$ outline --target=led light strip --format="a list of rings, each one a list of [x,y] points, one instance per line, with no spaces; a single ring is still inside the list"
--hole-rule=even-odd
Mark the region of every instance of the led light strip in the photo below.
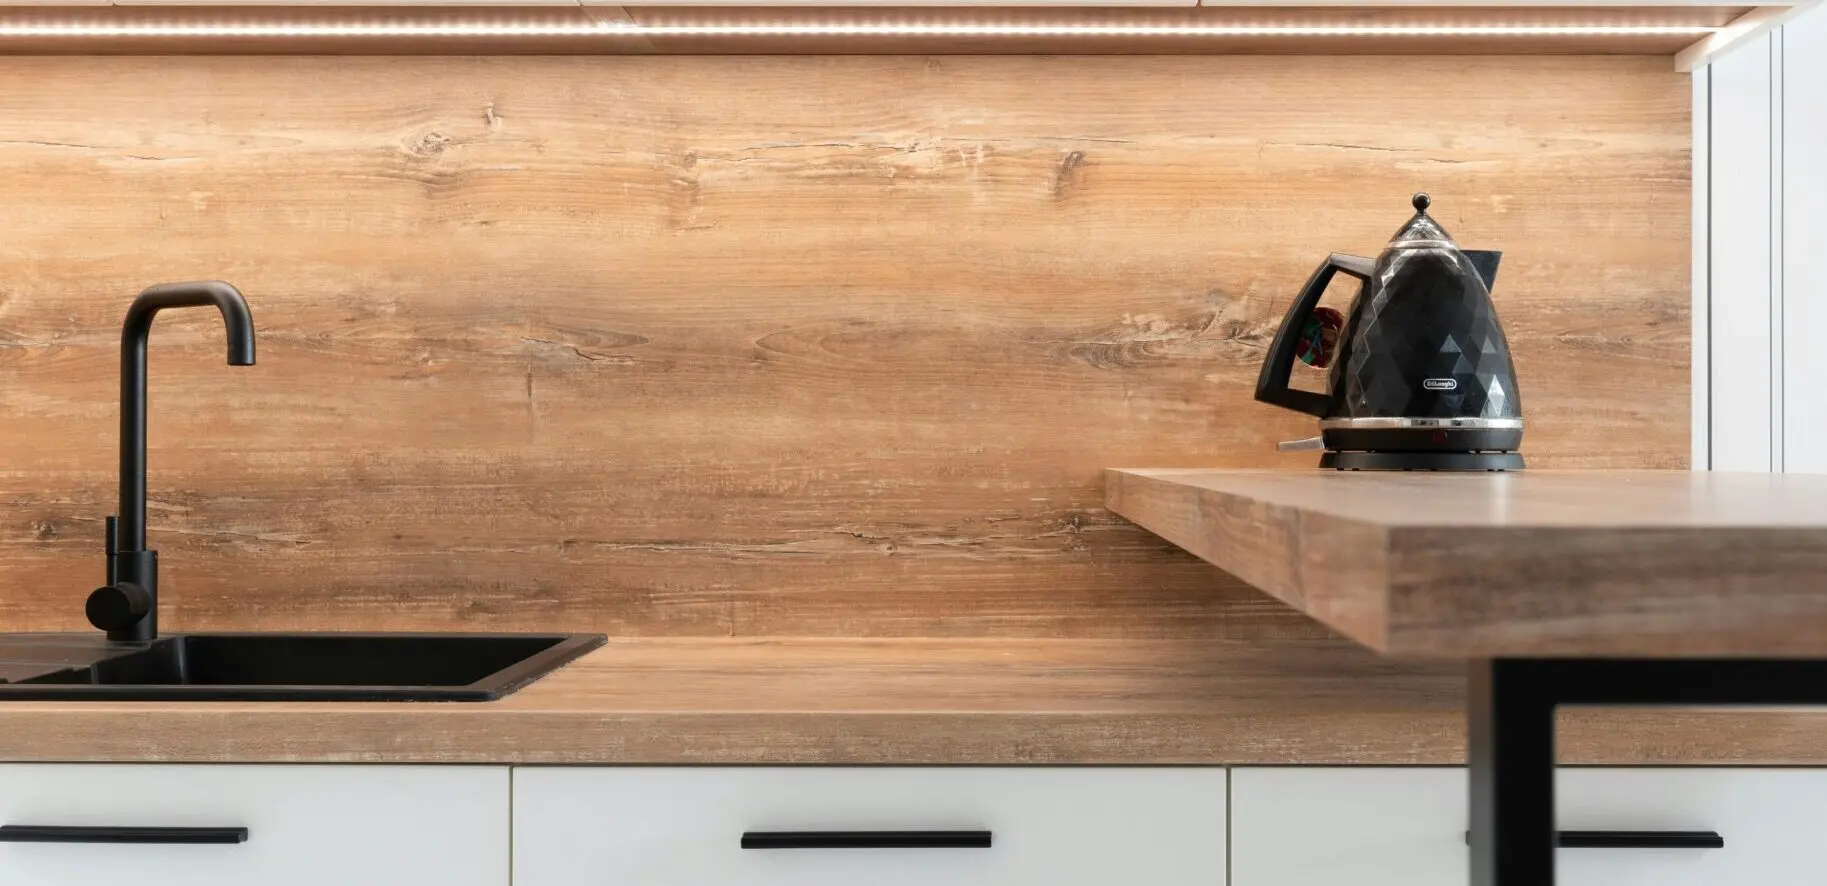
[[[193,37],[259,38],[268,37],[611,37],[694,36],[717,37],[1209,37],[1369,37],[1668,36],[1706,36],[1719,30],[1708,26],[1606,25],[1429,26],[1423,25],[1374,26],[1186,24],[1075,24],[865,23],[690,24],[489,22],[259,23],[202,23],[0,22],[0,37],[136,38]]]

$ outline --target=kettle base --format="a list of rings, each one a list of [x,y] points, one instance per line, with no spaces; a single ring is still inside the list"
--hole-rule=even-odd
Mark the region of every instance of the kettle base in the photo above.
[[[1406,471],[1510,471],[1521,470],[1526,466],[1520,454],[1515,452],[1402,452],[1380,451],[1328,451],[1322,457],[1319,465],[1322,469],[1349,470]]]

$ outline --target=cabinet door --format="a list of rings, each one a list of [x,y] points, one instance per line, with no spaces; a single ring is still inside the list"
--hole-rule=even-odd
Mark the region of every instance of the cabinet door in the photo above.
[[[1819,886],[1827,859],[1827,771],[1809,770],[1732,769],[1561,769],[1557,777],[1558,826],[1563,830],[1671,830],[1719,832],[1726,843],[1724,849],[1562,849],[1557,856],[1557,883],[1572,886]],[[1463,769],[1344,768],[1235,769],[1232,784],[1233,886],[1464,886],[1470,881],[1465,843],[1467,787]]]
[[[1134,769],[568,768],[520,767],[514,773],[514,886],[840,886],[1023,886],[1223,886],[1225,866],[1225,772],[1220,769]],[[832,848],[836,832],[901,832],[908,840],[935,839],[940,832],[988,832],[988,847]],[[744,836],[763,832],[801,848],[744,848]]]
[[[0,842],[0,884],[27,886],[412,886],[508,886],[509,774],[505,767],[420,766],[84,765],[0,765],[0,825],[44,827],[247,828],[246,843],[157,845],[121,843]]]

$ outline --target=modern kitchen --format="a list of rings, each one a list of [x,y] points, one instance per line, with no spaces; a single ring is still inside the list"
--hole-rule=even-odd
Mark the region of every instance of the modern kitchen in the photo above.
[[[1715,886],[1815,884],[1827,850],[1827,406],[1805,380],[1827,305],[1827,5],[1811,1],[1059,0],[996,4],[795,0],[607,6],[596,0],[16,0],[0,7],[0,168],[5,168],[0,321],[0,885],[630,886],[1093,886]]]

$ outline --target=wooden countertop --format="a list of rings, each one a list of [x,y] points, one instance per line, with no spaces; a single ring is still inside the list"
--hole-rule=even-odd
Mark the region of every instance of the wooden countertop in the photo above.
[[[1400,657],[1457,659],[1514,656],[1827,656],[1827,476],[1675,472],[1357,473],[1310,471],[1115,470],[1107,472],[1107,507],[1378,653]]]
[[[880,640],[611,640],[607,646],[505,700],[491,703],[0,703],[0,761],[729,764],[1447,764],[1463,760],[1462,682],[1456,666],[1391,663],[1343,641]],[[1827,713],[1582,711],[1562,718],[1562,759],[1572,763],[1827,764]]]

